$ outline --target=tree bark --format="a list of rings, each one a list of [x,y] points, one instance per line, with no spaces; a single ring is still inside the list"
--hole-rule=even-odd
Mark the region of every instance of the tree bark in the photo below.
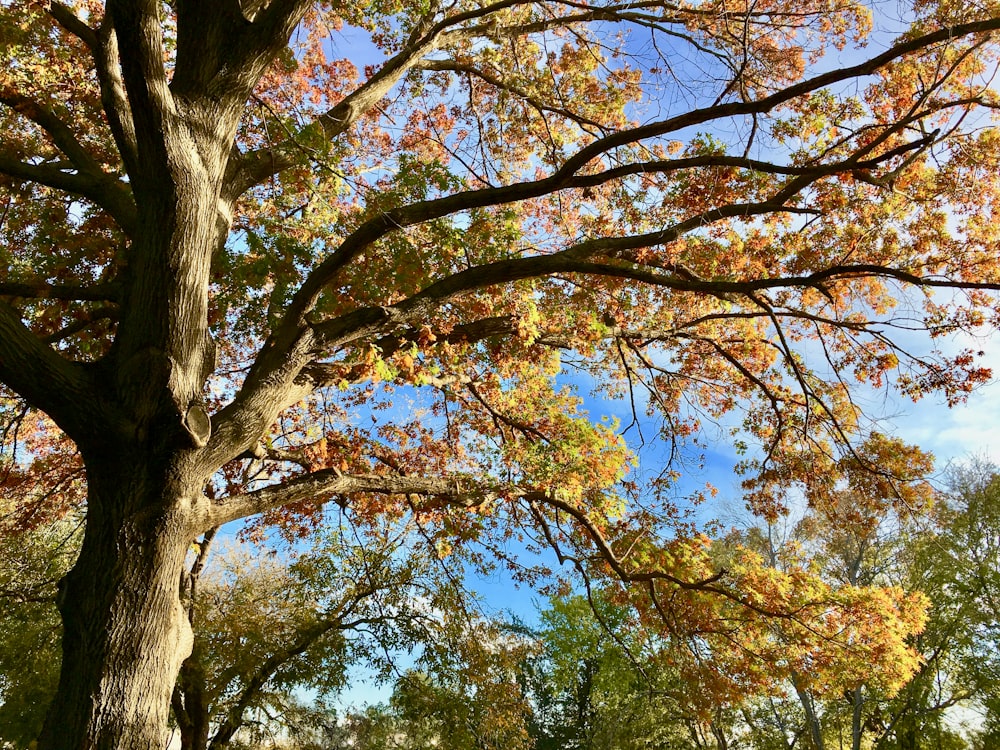
[[[863,733],[863,711],[864,701],[863,686],[859,684],[851,693],[852,715],[852,750],[861,750]]]
[[[793,673],[792,678],[792,684],[803,708],[806,718],[806,723],[814,750],[825,750],[825,744],[822,731],[822,726],[820,718],[815,709],[815,705],[811,696],[808,691],[803,685],[799,676]]]
[[[184,559],[194,534],[184,509],[186,499],[180,485],[128,454],[88,461],[88,521],[80,557],[60,587],[59,606],[64,624],[62,669],[57,693],[48,714],[38,746],[47,750],[148,750],[167,746],[170,698],[181,664],[192,648],[192,633],[179,592]]]

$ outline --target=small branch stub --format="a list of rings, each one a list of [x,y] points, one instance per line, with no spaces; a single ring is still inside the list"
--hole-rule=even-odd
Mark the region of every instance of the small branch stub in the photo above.
[[[209,415],[201,405],[194,404],[189,407],[186,413],[183,424],[195,447],[200,448],[204,447],[207,443],[211,434],[211,420]]]

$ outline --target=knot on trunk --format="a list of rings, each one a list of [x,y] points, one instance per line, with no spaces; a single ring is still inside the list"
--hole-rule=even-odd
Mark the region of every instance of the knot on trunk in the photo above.
[[[196,403],[189,406],[185,414],[183,421],[183,425],[186,431],[195,447],[200,448],[204,447],[207,443],[211,435],[211,418],[205,409],[199,404]]]

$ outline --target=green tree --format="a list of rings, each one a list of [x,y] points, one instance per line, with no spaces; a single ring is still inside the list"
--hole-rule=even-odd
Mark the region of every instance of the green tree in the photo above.
[[[0,746],[26,747],[38,735],[44,718],[45,708],[54,693],[58,677],[59,659],[60,623],[56,607],[57,583],[72,565],[79,543],[81,519],[71,517],[36,529],[0,535]]]
[[[736,576],[688,577],[687,559],[654,554],[656,519],[674,517],[668,494],[641,493],[627,474],[634,458],[614,425],[588,416],[560,369],[585,372],[617,395],[643,388],[669,442],[696,434],[701,419],[741,410],[742,430],[763,449],[744,465],[752,507],[773,514],[776,492],[799,477],[820,476],[862,420],[847,383],[893,384],[915,397],[937,389],[953,402],[988,376],[973,352],[909,354],[893,340],[900,289],[968,291],[924,298],[918,325],[935,334],[973,330],[991,314],[998,282],[995,210],[1000,138],[985,122],[997,102],[990,83],[1000,19],[992,5],[916,2],[904,33],[842,67],[824,53],[854,44],[885,24],[860,2],[683,3],[421,2],[321,2],[317,0],[27,0],[0,3],[0,382],[55,425],[47,434],[68,436],[86,470],[85,532],[78,557],[62,588],[63,655],[59,683],[40,741],[42,748],[151,748],[165,744],[174,684],[194,643],[179,584],[191,543],[216,526],[259,514],[291,526],[318,518],[330,500],[367,517],[436,517],[442,550],[487,535],[502,554],[506,537],[531,534],[589,567],[642,585],[647,610],[675,593],[699,628],[717,596],[749,615],[741,624],[765,638],[750,616],[789,615],[758,602],[778,595],[773,575],[743,567]],[[870,592],[853,610],[877,611],[886,601]],[[795,606],[814,588],[801,578]],[[44,483],[42,467],[21,467]]]
[[[908,540],[908,585],[923,589],[932,600],[927,628],[916,638],[925,663],[912,681],[885,710],[886,735],[878,747],[918,750],[944,742],[963,747],[965,742],[954,736],[958,728],[949,718],[949,709],[956,706],[985,715],[982,727],[973,727],[973,737],[987,748],[996,734],[998,698],[997,677],[1000,673],[1000,609],[1000,479],[995,466],[978,460],[950,471],[948,491],[943,497],[939,527]]]
[[[533,706],[532,733],[536,750],[575,748],[582,750],[637,750],[650,747],[686,748],[698,746],[706,731],[711,736],[713,720],[721,718],[721,711],[707,719],[689,699],[698,687],[684,684],[677,672],[664,657],[668,644],[648,636],[626,606],[613,603],[606,594],[595,590],[590,596],[575,595],[553,598],[540,614],[540,625],[536,634],[540,651],[523,664],[524,678]],[[723,732],[725,728],[716,721],[715,731]]]
[[[308,549],[293,549],[290,562],[264,553],[256,546],[226,549],[203,569],[211,538],[201,540],[188,577],[194,646],[181,668],[171,705],[184,750],[223,749],[238,741],[249,746],[280,733],[293,739],[332,722],[336,714],[329,705],[345,686],[349,668],[377,675],[394,653],[416,649],[436,635],[438,623],[427,608],[462,608],[463,596],[442,574],[424,546],[414,543],[410,528],[396,526],[360,529],[346,523],[313,533]]]
[[[336,725],[334,707],[351,668],[374,678],[391,667],[396,654],[417,649],[447,648],[433,641],[445,637],[438,611],[464,612],[467,597],[443,572],[423,540],[415,540],[412,527],[356,528],[343,516],[340,524],[323,528],[287,548],[281,556],[256,544],[229,542],[220,550],[209,534],[189,554],[186,601],[194,634],[193,652],[183,663],[171,702],[181,750],[252,746],[279,737],[299,743]],[[0,634],[0,741],[25,748],[41,728],[45,707],[55,691],[59,664],[60,623],[55,605],[57,583],[79,553],[80,519],[70,518],[4,537],[0,553],[0,594],[4,598]]]
[[[531,710],[522,685],[518,679],[525,654],[533,650],[535,644],[519,634],[513,634],[502,623],[486,620],[453,607],[435,612],[433,635],[421,644],[421,652],[414,666],[402,672],[393,683],[393,692],[388,704],[367,707],[364,711],[348,714],[331,734],[331,740],[336,746],[361,750],[441,748],[445,750],[526,750],[533,747],[527,726]]]

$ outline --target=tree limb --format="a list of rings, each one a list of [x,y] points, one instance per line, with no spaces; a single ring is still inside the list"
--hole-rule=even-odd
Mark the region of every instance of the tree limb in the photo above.
[[[135,174],[138,170],[138,140],[135,123],[128,100],[128,96],[120,65],[120,53],[118,37],[114,25],[113,15],[107,13],[98,34],[98,44],[92,49],[101,95],[102,107],[123,162],[123,166],[128,173]]]
[[[97,284],[90,286],[59,284],[50,284],[46,282],[0,282],[0,296],[18,297],[28,299],[50,299],[84,301],[103,301],[114,302],[118,300],[120,290],[116,284]]]
[[[760,99],[713,105],[651,123],[610,134],[581,149],[564,164],[560,172],[572,174],[593,159],[614,149],[720,119],[764,113],[795,98],[842,81],[871,74],[894,60],[937,43],[976,33],[984,33],[1000,29],[1000,17],[953,26],[900,42],[882,53],[856,65],[833,70],[787,87]],[[359,120],[404,74],[441,43],[446,29],[444,21],[414,48],[406,48],[385,63],[379,72],[337,105],[302,130],[302,134],[319,129],[328,140],[337,136]],[[301,151],[293,145],[297,137],[275,147],[247,154],[226,178],[233,198],[280,171],[300,163]],[[494,27],[488,25],[483,28],[484,33]],[[513,1],[496,5],[520,4]],[[480,15],[494,7],[487,6]],[[446,23],[457,23],[454,18]]]
[[[134,130],[136,160],[131,164],[125,159],[134,190],[152,190],[161,185],[164,177],[170,173],[166,142],[175,129],[176,106],[168,86],[161,21],[161,6],[157,0],[108,0],[105,23],[113,23],[113,34],[119,48],[117,58],[127,99],[127,111],[131,113],[131,126]],[[118,112],[117,105],[125,103],[113,89],[114,106],[111,112]],[[109,33],[104,40],[107,45],[112,37]]]
[[[45,412],[74,439],[95,428],[91,421],[100,418],[95,409],[81,409],[80,404],[98,404],[96,388],[82,366],[68,361],[44,344],[25,326],[16,311],[0,299],[0,380],[24,397],[29,403]]]
[[[342,621],[340,611],[335,611],[326,618],[298,634],[296,641],[291,644],[279,649],[261,663],[256,672],[252,675],[214,734],[208,746],[211,750],[227,748],[232,738],[243,723],[245,712],[267,681],[286,663],[305,652],[327,634],[335,630],[348,630],[375,621],[368,619],[362,619],[349,622]],[[376,589],[370,588],[359,592],[348,601],[342,602],[338,610],[342,610],[349,603],[374,594]]]
[[[78,38],[94,51],[99,44],[98,33],[82,20],[65,5],[57,0],[52,0],[48,4],[48,12],[64,29]]]
[[[392,475],[348,475],[334,469],[325,469],[288,480],[283,483],[240,495],[230,496],[213,504],[205,520],[209,527],[222,524],[289,504],[312,500],[320,504],[333,500],[339,504],[346,505],[345,496],[356,493],[365,493],[389,495],[413,495],[429,498],[429,502],[419,508],[423,510],[449,505],[474,508],[496,497],[496,491],[485,489],[462,478],[413,477]],[[515,494],[526,494],[515,489]]]
[[[16,179],[47,186],[74,195],[84,197],[106,210],[127,235],[134,232],[136,224],[135,206],[129,193],[116,178],[103,172],[92,174],[81,172],[70,172],[58,166],[46,163],[28,164],[0,151],[0,174],[4,174]]]

